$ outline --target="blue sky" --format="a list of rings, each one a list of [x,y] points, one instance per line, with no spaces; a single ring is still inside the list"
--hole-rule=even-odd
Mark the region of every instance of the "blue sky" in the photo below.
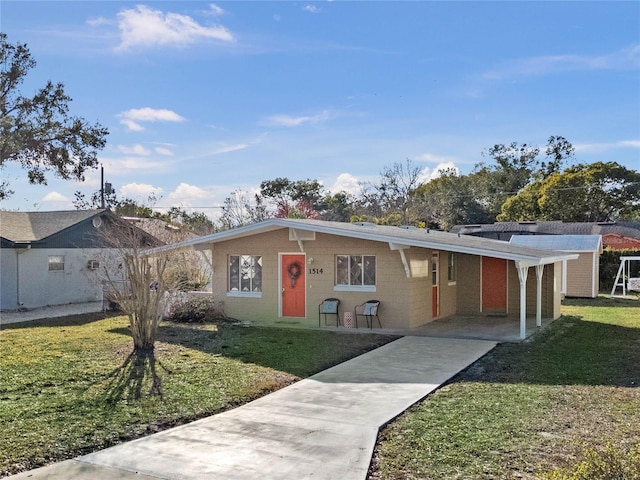
[[[550,135],[562,135],[576,146],[576,162],[616,161],[634,169],[640,169],[640,2],[416,2],[313,2],[65,1],[3,0],[0,6],[0,27],[11,43],[26,43],[38,63],[22,87],[23,95],[31,94],[48,80],[62,81],[73,100],[70,112],[109,128],[108,145],[100,154],[106,178],[120,195],[142,200],[153,192],[159,198],[155,207],[183,206],[218,216],[221,203],[236,189],[254,193],[261,181],[279,177],[319,179],[327,189],[357,191],[358,182],[375,180],[383,168],[408,158],[423,168],[425,178],[436,175],[439,168],[453,165],[466,175],[476,163],[487,160],[481,153],[496,143],[517,142],[544,146]],[[7,165],[1,172],[16,193],[0,207],[23,210],[56,210],[70,208],[75,190],[90,194],[99,188],[100,171],[90,172],[84,184],[50,178],[48,186],[30,186],[17,165]]]

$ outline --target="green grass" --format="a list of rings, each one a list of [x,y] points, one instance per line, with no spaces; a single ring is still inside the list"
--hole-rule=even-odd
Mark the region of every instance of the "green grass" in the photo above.
[[[187,325],[170,323],[162,323],[154,356],[133,356],[127,318],[121,316],[105,318],[97,314],[4,326],[0,333],[0,476],[16,473],[106,447],[237,406],[390,341],[396,337],[316,331],[232,326],[228,324]]]
[[[502,344],[453,379],[449,383],[386,427],[381,433],[371,469],[370,479],[533,479],[560,467],[565,467],[583,458],[586,449],[602,450],[611,444],[626,452],[640,441],[640,305],[637,300],[599,298],[595,300],[567,300],[563,308],[564,316],[527,342],[516,344]]]

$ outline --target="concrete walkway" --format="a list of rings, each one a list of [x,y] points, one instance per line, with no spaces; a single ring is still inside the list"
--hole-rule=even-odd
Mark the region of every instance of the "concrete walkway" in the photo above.
[[[98,302],[92,302],[41,307],[22,311],[4,311],[0,312],[0,325],[7,324],[25,322],[42,319],[62,317],[81,314],[98,312],[102,311],[103,305],[99,300]]]
[[[405,337],[240,407],[182,426],[51,466],[9,477],[13,479],[52,480],[91,479],[111,480],[192,479],[252,480],[259,478],[274,480],[362,480],[366,479],[379,428],[436,389],[441,384],[491,350],[497,344],[491,341],[424,337]]]

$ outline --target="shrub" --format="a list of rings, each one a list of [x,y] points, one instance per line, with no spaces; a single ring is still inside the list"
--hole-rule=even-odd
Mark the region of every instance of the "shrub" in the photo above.
[[[626,452],[621,448],[616,447],[609,443],[604,451],[599,451],[592,449],[586,450],[584,459],[568,469],[560,469],[542,477],[549,480],[640,480],[640,443]]]
[[[212,322],[226,318],[221,301],[217,301],[209,297],[197,296],[199,297],[189,297],[181,303],[174,304],[167,317],[170,321],[185,323],[199,323]]]

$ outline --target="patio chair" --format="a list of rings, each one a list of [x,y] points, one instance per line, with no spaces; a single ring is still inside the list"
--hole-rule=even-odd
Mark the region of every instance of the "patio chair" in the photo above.
[[[373,328],[373,321],[374,317],[377,319],[381,329],[382,327],[378,312],[381,302],[377,300],[370,300],[362,304],[358,305],[354,308],[354,314],[356,321],[356,328],[357,326],[357,321],[358,317],[365,317],[368,327]]]
[[[320,303],[318,307],[318,314],[319,328],[321,325],[321,315],[324,315],[325,327],[327,324],[327,315],[336,315],[336,327],[339,327],[340,315],[339,310],[340,300],[336,298],[327,298]]]

